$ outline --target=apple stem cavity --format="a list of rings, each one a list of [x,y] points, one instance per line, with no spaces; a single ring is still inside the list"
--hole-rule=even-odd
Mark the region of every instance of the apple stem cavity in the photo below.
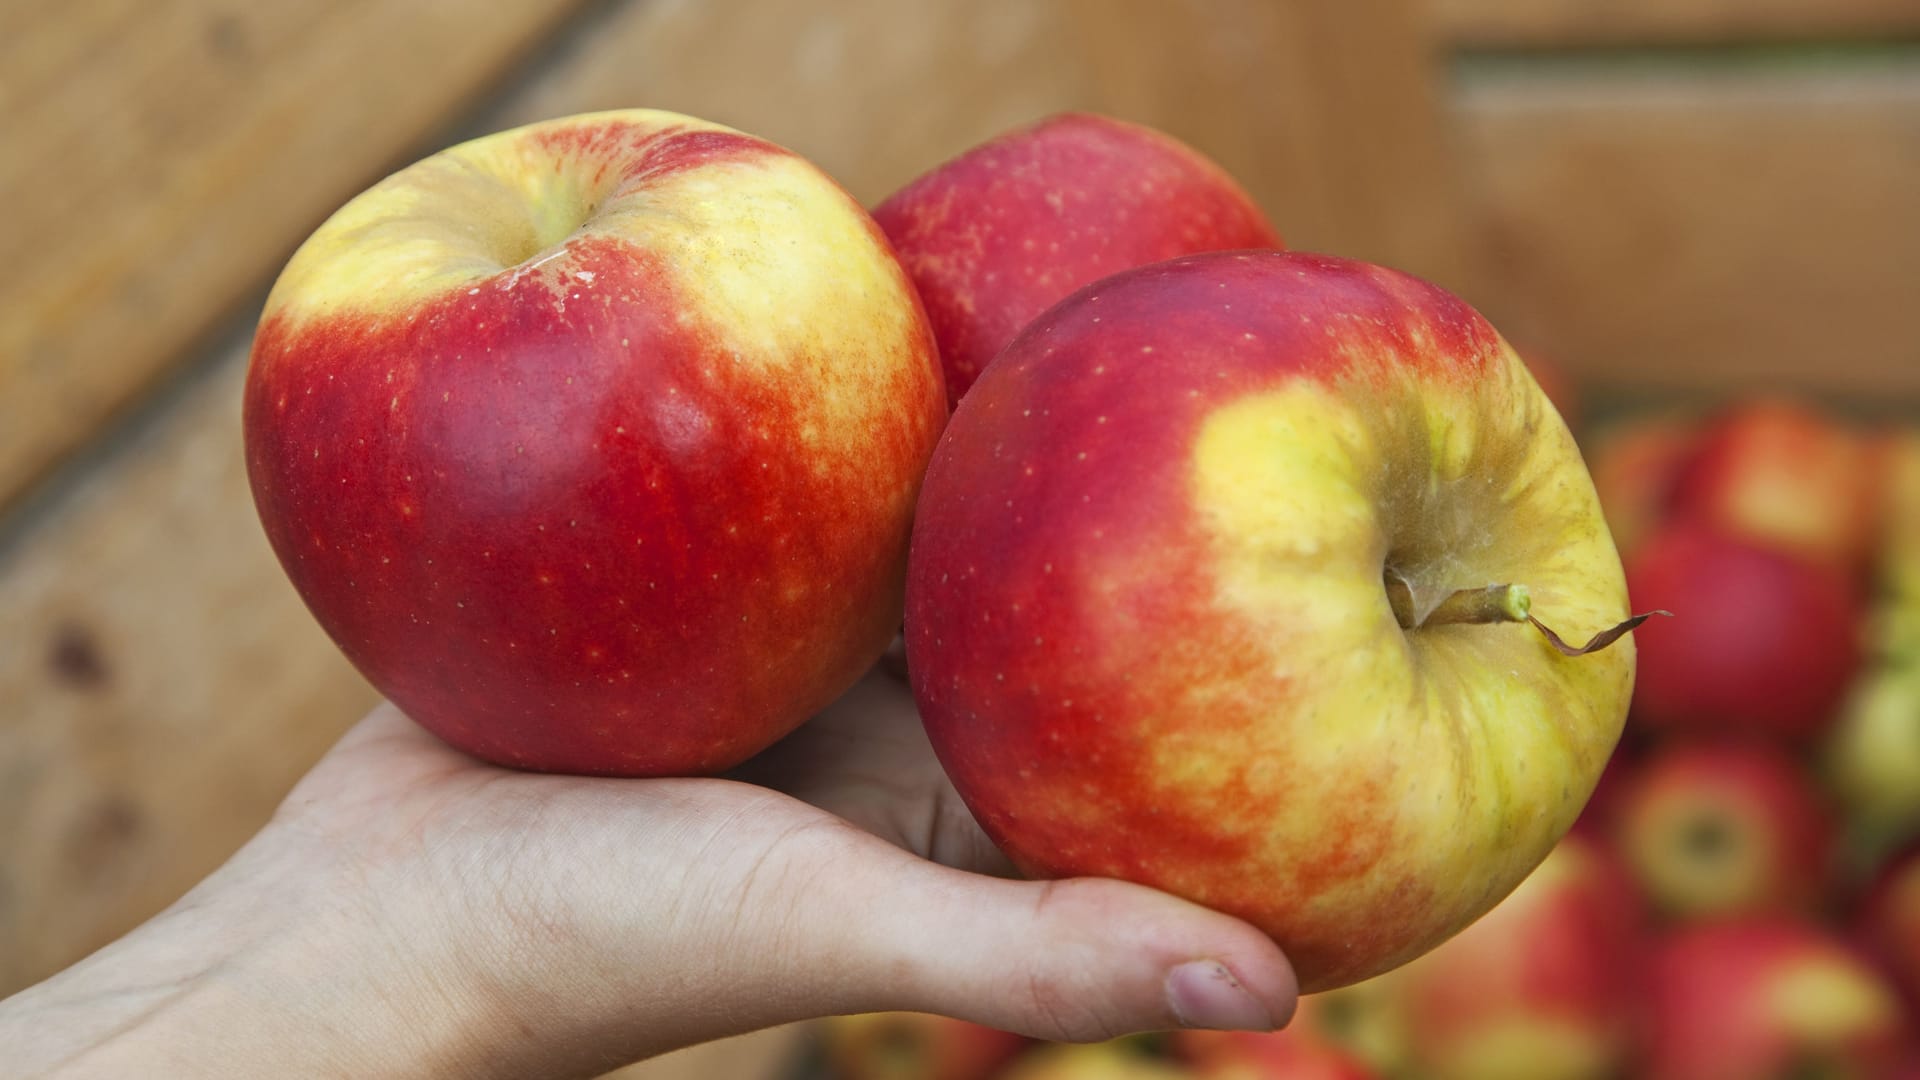
[[[1528,621],[1530,608],[1530,595],[1526,585],[1504,584],[1457,590],[1446,596],[1422,617],[1418,613],[1412,586],[1394,571],[1388,570],[1384,576],[1386,592],[1396,621],[1404,629],[1450,624],[1481,624]]]
[[[1528,623],[1538,630],[1555,649],[1567,656],[1582,656],[1603,650],[1655,615],[1672,616],[1671,611],[1659,610],[1638,614],[1593,635],[1584,645],[1574,646],[1531,614],[1531,598],[1527,586],[1520,584],[1500,584],[1457,590],[1444,597],[1424,618],[1418,617],[1412,586],[1402,577],[1389,568],[1383,576],[1390,607],[1399,626],[1408,630],[1437,625]]]

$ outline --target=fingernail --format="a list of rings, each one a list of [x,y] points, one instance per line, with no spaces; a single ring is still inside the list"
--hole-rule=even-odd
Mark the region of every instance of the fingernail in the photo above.
[[[1174,1015],[1182,1027],[1224,1030],[1270,1031],[1277,1028],[1270,1011],[1245,989],[1225,966],[1217,961],[1201,960],[1181,964],[1170,971],[1165,982],[1167,999]]]

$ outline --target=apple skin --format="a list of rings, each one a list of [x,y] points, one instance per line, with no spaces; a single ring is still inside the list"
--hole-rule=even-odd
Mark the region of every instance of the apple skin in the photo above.
[[[426,158],[350,201],[296,252],[269,297],[252,352],[244,405],[248,473],[262,524],[288,575],[325,630],[373,685],[447,742],[484,760],[536,770],[639,776],[714,773],[750,756],[843,692],[881,653],[898,621],[908,531],[919,478],[945,417],[932,334],[907,280],[870,217],[829,178],[798,156],[748,135],[674,114],[639,111],[578,116],[491,135]]]
[[[1508,898],[1460,934],[1403,968],[1401,984],[1417,1075],[1438,1080],[1602,1080],[1622,1073],[1637,1037],[1638,966],[1646,939],[1643,905],[1623,867],[1603,845],[1574,832]]]
[[[1310,996],[1300,999],[1299,1007],[1288,1027],[1278,1032],[1183,1030],[1171,1033],[1170,1046],[1175,1058],[1187,1062],[1203,1080],[1377,1080],[1381,1075],[1354,1054],[1326,1037],[1316,1016],[1321,996]]]
[[[1834,868],[1836,825],[1833,814],[1806,771],[1782,749],[1765,741],[1671,742],[1660,747],[1629,780],[1614,820],[1613,840],[1651,903],[1672,918],[1695,919],[1776,911],[1814,913],[1827,898],[1826,888]]]
[[[1666,609],[1677,617],[1654,619],[1636,631],[1640,648],[1638,684],[1633,705],[1635,723],[1649,731],[1737,734],[1811,741],[1828,731],[1861,661],[1862,607],[1857,588],[1838,570],[1694,523],[1674,522],[1625,560],[1635,610]]]
[[[1581,402],[1577,384],[1572,376],[1551,354],[1529,344],[1517,348],[1527,368],[1570,430],[1579,433],[1582,423]]]
[[[1633,643],[1569,659],[1526,624],[1400,627],[1386,597],[1382,572],[1391,565],[1423,600],[1494,583],[1528,584],[1541,619],[1579,640],[1626,617],[1621,570],[1573,440],[1513,351],[1477,313],[1445,291],[1396,272],[1344,259],[1276,252],[1197,255],[1123,273],[1086,288],[1032,324],[985,373],[955,414],[929,468],[913,535],[906,635],[913,684],[934,749],[978,821],[1021,870],[1037,877],[1108,876],[1144,883],[1252,921],[1285,948],[1307,993],[1355,982],[1410,960],[1480,916],[1532,870],[1573,822],[1619,736],[1633,677]]]
[[[1879,508],[1876,515],[1881,527],[1874,577],[1881,601],[1875,613],[1873,634],[1876,650],[1893,662],[1909,668],[1920,668],[1920,428],[1900,427],[1882,433],[1874,442],[1875,469],[1880,481]]]
[[[1852,825],[1865,832],[1888,835],[1920,834],[1920,661],[1877,662],[1855,680],[1835,727],[1823,748],[1825,773]]]
[[[1828,931],[1812,923],[1778,916],[1692,924],[1673,932],[1657,946],[1649,968],[1648,1029],[1641,1075],[1646,1080],[1764,1080],[1801,1075],[1875,1080],[1888,1075],[1901,1054],[1905,1023],[1894,991],[1872,967]]]
[[[1122,270],[1187,254],[1245,248],[1279,248],[1281,238],[1245,191],[1218,165],[1183,143],[1152,129],[1102,116],[1068,112],[1001,135],[925,173],[878,206],[873,214],[892,242],[925,302],[942,357],[950,403],[957,404],[984,368],[1032,318],[1084,285]]]
[[[1762,397],[1739,402],[1705,424],[1700,443],[1679,473],[1671,505],[1675,514],[1821,562],[1852,576],[1865,571],[1874,544],[1879,496],[1868,443],[1855,432],[1805,403],[1782,397]]]
[[[1147,1056],[1125,1039],[1093,1044],[1047,1044],[1023,1054],[1001,1074],[999,1080],[1199,1080],[1196,1074],[1181,1063]]]
[[[1606,518],[1622,556],[1628,558],[1668,520],[1670,505],[1685,462],[1693,455],[1700,438],[1697,421],[1682,414],[1642,415],[1615,423],[1593,436],[1587,457]]]
[[[833,1017],[826,1021],[823,1035],[826,1060],[838,1080],[986,1080],[1031,1044],[1031,1040],[1016,1034],[934,1014],[896,1012]]]
[[[1888,859],[1872,880],[1858,911],[1855,923],[1870,954],[1891,973],[1905,997],[1916,1027],[1920,1031],[1920,840]]]

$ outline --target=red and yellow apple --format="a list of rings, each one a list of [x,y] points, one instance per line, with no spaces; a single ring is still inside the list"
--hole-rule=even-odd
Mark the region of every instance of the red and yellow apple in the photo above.
[[[1772,744],[1759,741],[1678,743],[1663,746],[1629,779],[1615,818],[1612,838],[1651,903],[1670,916],[1690,919],[1781,911],[1814,912],[1826,898],[1833,867],[1835,822],[1821,795],[1797,761]]]
[[[1886,861],[1874,877],[1860,906],[1856,923],[1867,949],[1890,972],[1906,995],[1916,1032],[1920,1036],[1920,840]]]
[[[1876,440],[1874,453],[1881,490],[1877,516],[1881,526],[1874,577],[1882,599],[1874,617],[1874,646],[1883,656],[1902,665],[1920,667],[1920,428],[1891,429]]]
[[[1533,378],[1569,428],[1577,433],[1581,430],[1582,412],[1578,385],[1572,375],[1549,353],[1532,346],[1524,346],[1517,350]]]
[[[923,487],[909,567],[907,641],[913,685],[936,751],[976,818],[1020,868],[1033,876],[1111,876],[1148,884],[1252,921],[1286,949],[1307,992],[1351,983],[1413,959],[1490,909],[1539,863],[1579,813],[1620,733],[1634,674],[1631,640],[1583,656],[1564,656],[1524,619],[1524,607],[1577,643],[1627,617],[1623,574],[1575,443],[1512,349],[1468,305],[1433,285],[1366,263],[1277,251],[1192,256],[1122,273],[1086,288],[1029,326],[982,376],[948,425]]]
[[[1623,868],[1601,844],[1571,833],[1506,900],[1454,938],[1410,964],[1400,973],[1417,1075],[1438,1080],[1599,1080],[1620,1075],[1629,1061],[1637,1032],[1638,968],[1645,933],[1639,899]]]
[[[1851,823],[1858,829],[1875,834],[1892,835],[1920,833],[1920,656],[1909,660],[1877,662],[1854,681],[1835,727],[1823,746],[1825,773]]]
[[[1193,149],[1158,131],[1098,115],[1064,114],[999,136],[922,175],[874,209],[874,215],[894,245],[926,304],[942,356],[950,401],[957,404],[990,360],[1034,317],[1078,288],[1121,270],[1192,253],[1242,248],[1278,248],[1281,240],[1255,203],[1223,169]]]
[[[1286,1030],[1308,1035],[1315,1041],[1337,1047],[1375,1073],[1392,1077],[1404,1076],[1414,1067],[1403,983],[1406,966],[1375,977],[1335,989],[1301,997],[1295,1017]]]
[[[1682,467],[1700,440],[1696,421],[1683,414],[1669,413],[1638,416],[1612,424],[1593,437],[1588,458],[1597,492],[1614,539],[1623,557],[1628,557],[1665,522]]]
[[[1202,1080],[1374,1080],[1381,1075],[1351,1052],[1326,1038],[1311,1020],[1318,998],[1310,995],[1300,1001],[1300,1009],[1286,1029],[1274,1032],[1184,1030],[1172,1033],[1171,1042],[1175,1057],[1190,1064]]]
[[[1674,933],[1658,946],[1649,968],[1648,1031],[1641,1072],[1645,1080],[1777,1080],[1784,1077],[1811,1076],[1876,1080],[1889,1074],[1901,1052],[1906,1024],[1892,987],[1860,957],[1823,928],[1790,918],[1765,918],[1693,924]]]
[[[1676,522],[1627,557],[1627,577],[1635,606],[1671,610],[1676,618],[1654,620],[1640,630],[1639,680],[1633,704],[1635,721],[1649,730],[1745,734],[1811,741],[1829,729],[1861,661],[1862,608],[1856,585],[1834,568],[1693,522]]]
[[[1784,397],[1762,397],[1739,402],[1705,425],[1699,445],[1680,470],[1672,502],[1674,514],[1821,562],[1853,575],[1864,570],[1874,543],[1879,494],[1867,442],[1854,431],[1808,404]]]
[[[1031,1043],[1023,1036],[956,1019],[931,1014],[892,1012],[828,1018],[823,1029],[824,1058],[837,1080],[987,1080]]]
[[[1024,1054],[1002,1073],[999,1080],[1198,1080],[1197,1075],[1180,1063],[1148,1055],[1128,1040],[1083,1045],[1069,1044],[1045,1045]]]
[[[714,772],[753,754],[840,693],[880,655],[898,624],[908,530],[921,474],[945,418],[934,340],[910,284],[870,217],[828,177],[797,155],[746,134],[670,113],[638,111],[582,115],[491,135],[438,153],[384,180],[336,212],[294,255],[266,301],[245,391],[246,462],[261,520],[285,570],[321,624],[366,677],[422,725],[478,758],[532,769],[631,775]]]

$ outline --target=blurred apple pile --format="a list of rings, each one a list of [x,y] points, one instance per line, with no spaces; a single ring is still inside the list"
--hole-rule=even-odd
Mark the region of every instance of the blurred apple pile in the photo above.
[[[833,1020],[818,1048],[826,1075],[845,1080],[1242,1080],[1388,1077],[1541,1080],[1623,1077],[1687,1080],[1920,1077],[1920,429],[1853,424],[1804,401],[1755,396],[1705,414],[1641,413],[1611,422],[1585,440],[1590,465],[1626,565],[1635,608],[1675,612],[1640,629],[1640,674],[1627,735],[1578,826],[1511,898],[1444,946],[1402,969],[1352,987],[1306,998],[1291,1028],[1278,1034],[1179,1033],[1086,1047],[1043,1045],[945,1018],[901,1014]],[[1565,378],[1540,368],[1540,381],[1573,419]]]

